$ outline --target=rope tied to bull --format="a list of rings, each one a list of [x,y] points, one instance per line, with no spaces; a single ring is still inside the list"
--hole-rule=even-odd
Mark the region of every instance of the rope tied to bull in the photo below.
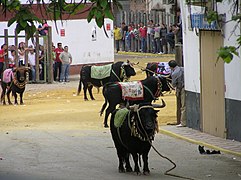
[[[143,124],[142,124],[139,112],[142,108],[153,108],[153,106],[143,106],[141,107],[137,107],[139,108],[134,107],[134,110],[136,110],[139,122],[145,134],[145,136],[147,140],[150,144],[151,146],[158,155],[167,160],[172,164],[173,164],[173,167],[166,171],[165,172],[164,174],[166,175],[175,177],[184,179],[193,180],[195,179],[187,177],[182,176],[169,173],[171,171],[177,167],[177,165],[169,158],[163,155],[153,146],[152,142],[149,137],[143,126]],[[157,128],[158,130],[158,125]]]
[[[122,66],[124,65],[121,66],[120,77],[115,73],[113,69],[112,68],[112,72],[118,80],[120,82],[122,82],[121,78],[122,80],[122,78],[127,80],[127,79],[124,67]]]

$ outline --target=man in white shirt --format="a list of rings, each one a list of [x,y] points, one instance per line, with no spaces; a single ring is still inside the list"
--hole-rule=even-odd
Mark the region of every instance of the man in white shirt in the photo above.
[[[36,56],[33,48],[31,47],[29,47],[28,59],[32,75],[32,81],[35,82],[36,80]]]

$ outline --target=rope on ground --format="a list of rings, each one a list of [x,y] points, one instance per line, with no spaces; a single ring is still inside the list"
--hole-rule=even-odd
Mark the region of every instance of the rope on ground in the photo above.
[[[169,173],[171,171],[177,167],[175,163],[170,159],[167,157],[163,155],[154,147],[150,141],[149,142],[156,153],[163,158],[167,160],[174,165],[173,166],[173,167],[166,171],[165,172],[164,174],[166,175],[175,177],[184,179],[193,180],[195,179],[187,177],[182,176]]]

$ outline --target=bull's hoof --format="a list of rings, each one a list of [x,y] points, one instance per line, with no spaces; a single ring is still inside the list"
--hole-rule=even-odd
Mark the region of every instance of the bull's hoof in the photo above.
[[[127,167],[126,170],[126,172],[133,172],[132,168],[131,167]]]
[[[104,124],[104,127],[107,128],[109,127],[108,124]]]
[[[150,171],[143,171],[143,174],[146,175],[150,175]]]
[[[84,101],[88,101],[88,99],[84,99]]]
[[[95,100],[95,98],[91,98],[91,100]]]
[[[123,168],[119,168],[119,173],[125,173],[125,169]]]

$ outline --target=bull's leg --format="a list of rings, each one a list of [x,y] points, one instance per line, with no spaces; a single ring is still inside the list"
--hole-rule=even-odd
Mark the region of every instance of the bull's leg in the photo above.
[[[88,100],[87,95],[87,88],[88,86],[85,82],[83,86],[85,87],[83,87],[84,91],[84,100],[87,101]]]
[[[109,127],[107,121],[108,123],[108,118],[110,113],[111,113],[115,110],[116,106],[116,105],[115,101],[114,103],[109,103],[108,107],[105,112],[104,127],[107,127],[105,128]]]
[[[20,105],[21,105],[25,104],[23,102],[23,93],[24,92],[20,93]]]
[[[131,165],[130,166],[129,155],[131,154],[127,153],[126,152],[125,159],[126,164],[125,169],[126,167],[126,172],[132,172],[133,171]]]
[[[10,105],[12,105],[12,103],[10,99],[10,96],[11,90],[10,88],[7,92],[7,97],[9,106]]]
[[[17,93],[16,92],[12,92],[12,93],[14,97],[14,104],[17,105],[18,104],[17,99]]]
[[[143,174],[145,175],[149,175],[150,173],[150,171],[148,165],[148,154],[146,153],[144,153],[142,157],[144,165],[143,168]]]
[[[124,158],[122,154],[122,152],[121,152],[118,150],[117,149],[117,153],[119,160],[119,168],[118,166],[119,173],[124,173],[125,171],[123,164],[124,160]]]
[[[1,102],[4,104],[2,105],[6,105],[5,98],[6,89],[3,89],[1,95]]]
[[[91,100],[95,100],[95,97],[94,99],[92,91],[93,85],[89,85],[88,87],[88,91],[91,98]]]
[[[136,174],[139,175],[140,173],[140,171],[138,163],[138,157],[137,153],[134,153],[132,154],[135,166],[134,168],[134,172],[138,173]]]
[[[113,107],[111,107],[110,104],[106,110],[105,112],[104,126],[106,128],[110,127],[108,126],[108,117],[109,117],[109,114],[113,112],[114,109],[113,109]],[[115,108],[115,107],[114,107]]]

